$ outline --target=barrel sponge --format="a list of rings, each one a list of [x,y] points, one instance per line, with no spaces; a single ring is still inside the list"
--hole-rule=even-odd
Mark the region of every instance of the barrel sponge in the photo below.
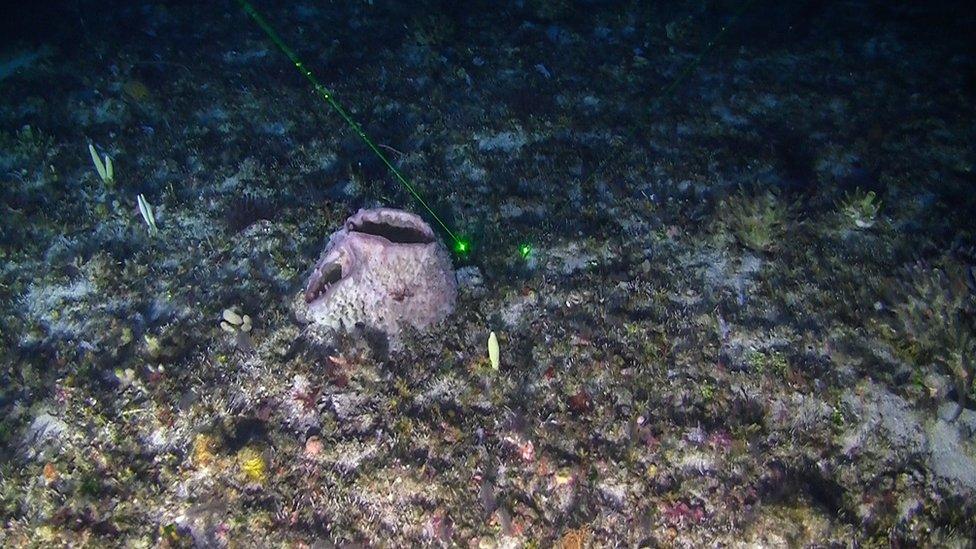
[[[384,332],[395,343],[402,329],[408,325],[423,330],[445,318],[454,310],[457,292],[455,277],[447,250],[431,228],[419,216],[402,210],[380,208],[361,210],[347,220],[341,229],[333,233],[307,281],[303,297],[299,302],[299,316],[309,321],[339,330],[350,330],[358,324]]]

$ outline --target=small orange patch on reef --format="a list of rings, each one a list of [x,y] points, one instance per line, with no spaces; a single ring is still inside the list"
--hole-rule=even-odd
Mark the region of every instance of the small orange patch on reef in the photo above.
[[[42,474],[44,479],[47,484],[51,484],[57,480],[59,476],[59,473],[55,465],[51,462],[47,462],[43,468]]]
[[[586,542],[589,537],[589,532],[584,528],[570,530],[562,536],[556,545],[557,549],[582,549],[586,546]]]
[[[191,459],[193,464],[198,467],[205,466],[212,462],[215,457],[216,442],[212,436],[201,433],[194,438],[192,446]]]

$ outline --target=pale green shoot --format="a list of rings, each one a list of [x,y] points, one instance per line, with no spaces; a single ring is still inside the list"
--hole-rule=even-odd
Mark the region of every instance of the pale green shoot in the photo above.
[[[114,168],[111,158],[106,154],[104,157],[104,161],[99,157],[93,145],[89,142],[89,151],[95,168],[100,178],[105,184],[110,185],[114,182]]]

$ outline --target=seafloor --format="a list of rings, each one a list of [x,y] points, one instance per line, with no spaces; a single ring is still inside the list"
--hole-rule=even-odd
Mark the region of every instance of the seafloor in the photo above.
[[[472,252],[453,258],[461,284],[456,311],[433,330],[405,333],[400,350],[361,330],[323,338],[296,320],[293,305],[329,234],[358,208],[385,205],[425,213],[234,2],[35,2],[35,16],[9,16],[0,67],[0,377],[0,547],[283,547],[455,545],[485,547],[680,546],[972,546],[976,527],[976,395],[973,387],[976,196],[974,15],[962,3],[715,1],[346,2],[257,2],[258,8],[454,231],[472,240]],[[251,331],[221,329],[225,309],[251,317]],[[88,144],[113,160],[114,178],[98,176]],[[489,330],[499,335],[501,365],[492,369],[485,352]],[[136,207],[141,194],[154,212],[158,233],[152,233]]]

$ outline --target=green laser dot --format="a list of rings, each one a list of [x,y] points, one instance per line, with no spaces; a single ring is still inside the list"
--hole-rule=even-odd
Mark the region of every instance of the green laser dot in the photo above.
[[[530,254],[532,249],[530,245],[525,243],[519,245],[518,250],[519,253],[523,259],[527,259]]]

